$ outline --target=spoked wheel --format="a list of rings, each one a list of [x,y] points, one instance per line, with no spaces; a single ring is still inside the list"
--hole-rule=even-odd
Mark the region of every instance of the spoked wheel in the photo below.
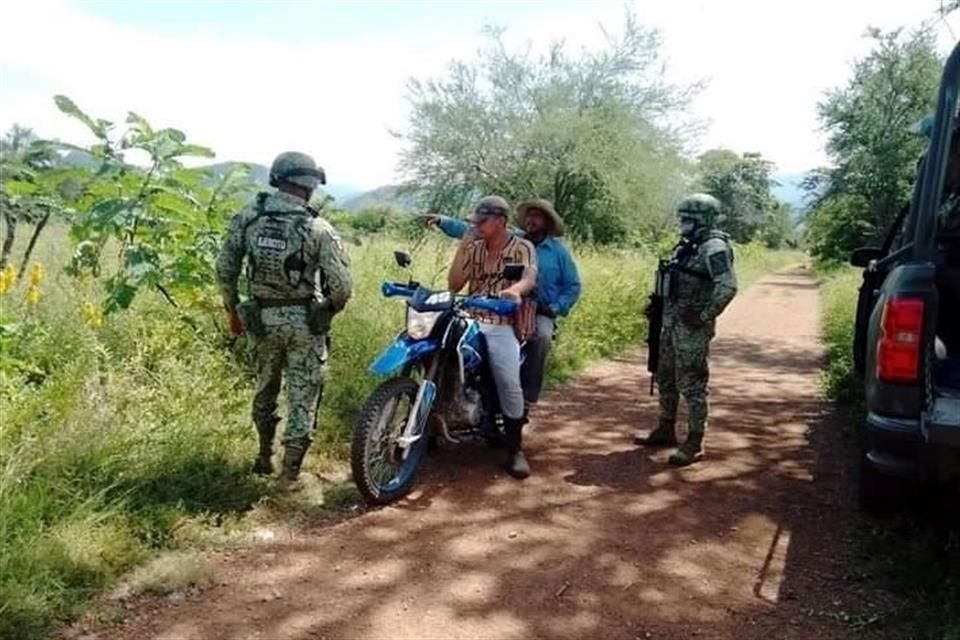
[[[351,463],[354,481],[368,503],[382,505],[398,500],[408,493],[413,485],[416,473],[427,447],[428,434],[424,433],[405,449],[399,442],[414,406],[419,387],[415,381],[407,377],[398,377],[386,381],[375,390],[366,403],[355,426],[351,450]]]

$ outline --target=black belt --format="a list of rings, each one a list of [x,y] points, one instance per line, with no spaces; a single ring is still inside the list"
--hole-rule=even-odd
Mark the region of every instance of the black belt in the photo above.
[[[279,299],[274,299],[256,298],[257,303],[261,309],[265,309],[286,307],[307,306],[313,302],[313,298]]]

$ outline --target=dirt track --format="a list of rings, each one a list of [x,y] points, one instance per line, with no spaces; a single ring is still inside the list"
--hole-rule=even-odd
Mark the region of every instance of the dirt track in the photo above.
[[[870,621],[890,599],[859,573],[853,538],[854,519],[846,472],[848,449],[816,394],[821,351],[817,340],[818,304],[815,281],[802,269],[771,276],[739,297],[721,320],[712,358],[712,412],[705,462],[680,471],[666,466],[667,451],[647,451],[632,445],[634,430],[655,424],[656,399],[648,397],[643,353],[598,366],[546,398],[528,445],[535,476],[520,484],[496,469],[499,453],[480,447],[447,448],[432,457],[414,495],[404,503],[244,552],[215,557],[218,585],[179,602],[144,601],[124,625],[97,629],[96,638],[220,639],[263,638],[661,638],[682,639],[882,637],[880,625],[855,626]]]

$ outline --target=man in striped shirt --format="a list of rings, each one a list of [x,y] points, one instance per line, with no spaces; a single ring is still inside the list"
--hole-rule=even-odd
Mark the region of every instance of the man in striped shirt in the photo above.
[[[466,235],[459,246],[448,276],[449,289],[457,293],[466,285],[470,294],[506,298],[519,303],[533,292],[536,284],[536,253],[532,244],[509,233],[507,223],[510,210],[508,203],[499,196],[488,196],[480,200],[470,221],[476,233]],[[521,479],[529,476],[529,465],[522,450],[522,433],[524,409],[524,398],[520,376],[520,343],[517,336],[516,317],[507,317],[479,311],[476,316],[487,345],[488,359],[503,414],[508,453],[506,469],[513,477]],[[523,275],[519,281],[509,282],[504,277],[504,268],[511,264],[524,266]]]

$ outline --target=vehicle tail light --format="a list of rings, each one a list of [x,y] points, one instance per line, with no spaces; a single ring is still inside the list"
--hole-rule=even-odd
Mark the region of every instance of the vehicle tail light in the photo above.
[[[881,329],[877,352],[877,378],[884,382],[895,383],[915,383],[919,376],[921,356],[924,300],[916,298],[891,298],[884,306],[881,322]]]

